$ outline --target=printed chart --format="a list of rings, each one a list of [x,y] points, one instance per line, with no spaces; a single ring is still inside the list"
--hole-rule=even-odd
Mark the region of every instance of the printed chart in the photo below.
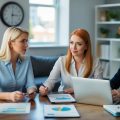
[[[30,112],[30,103],[0,103],[0,114],[25,114]]]
[[[62,103],[69,102],[75,102],[75,99],[69,94],[49,94],[48,97],[50,101],[50,102],[55,103],[61,103],[64,102]]]
[[[80,116],[74,105],[44,105],[44,116],[47,117],[80,117]]]

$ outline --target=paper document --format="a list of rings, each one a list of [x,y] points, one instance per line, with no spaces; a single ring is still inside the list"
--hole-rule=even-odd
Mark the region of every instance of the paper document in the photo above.
[[[62,103],[71,102],[75,102],[76,100],[71,96],[73,95],[67,94],[48,94],[48,99],[49,97],[50,102],[55,103]]]
[[[23,114],[30,113],[30,103],[0,103],[0,114]]]
[[[80,117],[80,116],[74,105],[44,105],[44,117]]]
[[[109,112],[114,116],[120,116],[120,105],[103,105],[103,108]]]

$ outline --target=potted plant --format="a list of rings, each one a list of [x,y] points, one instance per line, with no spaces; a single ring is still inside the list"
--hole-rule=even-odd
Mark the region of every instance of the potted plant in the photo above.
[[[119,15],[118,12],[112,11],[108,11],[107,13],[107,17],[109,21],[115,21],[119,19]]]
[[[107,37],[109,33],[109,29],[101,27],[100,30],[101,36],[105,38],[106,37]]]

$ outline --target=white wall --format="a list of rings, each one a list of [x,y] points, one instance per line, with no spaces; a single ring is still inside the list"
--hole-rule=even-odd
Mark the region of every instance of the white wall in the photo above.
[[[28,5],[29,1],[27,0],[11,0],[17,2],[22,6],[24,10],[24,14],[25,16],[23,21],[21,25],[20,26],[28,30],[29,28],[29,22],[28,24],[29,16],[29,3]],[[4,25],[0,19],[0,44],[1,46],[2,39],[4,32],[7,28],[8,27]],[[9,1],[12,1],[10,0],[0,0],[0,10],[2,6],[2,5]]]

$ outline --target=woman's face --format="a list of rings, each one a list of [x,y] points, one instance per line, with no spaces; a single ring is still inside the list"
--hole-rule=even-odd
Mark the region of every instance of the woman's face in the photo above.
[[[28,47],[28,34],[26,33],[22,33],[24,34],[20,34],[22,35],[20,36],[14,41],[12,41],[10,47],[14,53],[15,52],[17,54],[19,54],[24,55]]]
[[[70,39],[70,50],[71,52],[73,57],[78,56],[76,57],[84,56],[84,53],[86,49],[87,51],[87,46],[82,38],[79,37],[75,35],[72,35]]]

